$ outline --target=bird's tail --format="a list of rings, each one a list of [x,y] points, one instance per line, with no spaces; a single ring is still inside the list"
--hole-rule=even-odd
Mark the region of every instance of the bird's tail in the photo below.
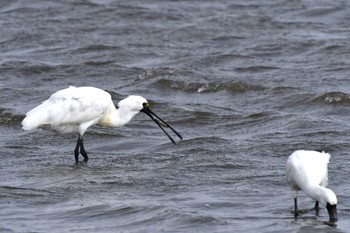
[[[42,125],[49,124],[48,120],[49,112],[49,105],[47,101],[44,101],[42,104],[29,111],[26,115],[22,122],[22,129],[26,130],[30,130],[35,129]]]

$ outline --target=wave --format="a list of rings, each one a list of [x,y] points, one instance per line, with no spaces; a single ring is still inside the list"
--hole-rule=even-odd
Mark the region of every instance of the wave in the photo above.
[[[113,46],[102,44],[91,44],[89,45],[77,48],[75,51],[75,52],[80,53],[99,52],[104,51],[108,51],[121,49],[121,48],[117,46]]]
[[[0,197],[3,198],[13,198],[21,200],[27,200],[30,198],[44,198],[52,194],[51,192],[44,190],[29,188],[24,188],[12,186],[0,186]]]
[[[246,67],[238,67],[233,70],[239,73],[257,73],[266,72],[278,69],[280,69],[279,67],[265,66],[250,66]]]
[[[324,104],[335,105],[339,105],[350,104],[350,94],[348,94],[341,92],[329,92],[319,96],[312,100],[312,103],[317,104]]]
[[[306,10],[300,12],[300,15],[306,17],[326,17],[326,16],[334,14],[340,11],[341,11],[345,10],[341,7],[336,6],[332,6],[328,7],[321,6],[319,7],[314,7],[310,9],[306,9]]]
[[[69,211],[52,215],[53,218],[60,219],[66,221],[67,217],[77,220],[90,219],[92,224],[87,224],[86,227],[96,230],[96,225],[92,222],[99,221],[108,222],[113,220],[112,228],[109,225],[109,230],[114,228],[120,230],[124,230],[128,231],[142,227],[144,229],[148,229],[152,231],[157,230],[162,231],[166,228],[177,229],[184,229],[197,224],[207,224],[220,222],[219,220],[211,216],[200,211],[198,212],[189,211],[184,208],[180,208],[171,204],[171,201],[165,204],[140,201],[126,200],[124,203],[111,205],[105,204],[94,204],[70,210]],[[98,231],[105,228],[99,226]],[[116,218],[120,221],[115,221]]]
[[[164,90],[165,89],[178,90],[191,93],[215,93],[223,91],[227,91],[232,94],[243,93],[249,91],[261,91],[266,89],[265,87],[260,85],[243,82],[228,82],[230,83],[213,81],[204,83],[202,82],[191,82],[176,80],[172,80],[165,78],[161,78],[156,82],[156,86]]]
[[[4,108],[0,108],[0,124],[4,124],[17,125],[23,120],[24,116],[21,115],[17,115],[11,112],[11,110]]]
[[[7,61],[3,62],[0,64],[0,68],[4,70],[9,70],[20,71],[24,73],[25,74],[31,74],[46,73],[51,71],[54,70],[54,67],[44,63],[34,62],[30,62],[18,60],[10,60],[12,61]]]

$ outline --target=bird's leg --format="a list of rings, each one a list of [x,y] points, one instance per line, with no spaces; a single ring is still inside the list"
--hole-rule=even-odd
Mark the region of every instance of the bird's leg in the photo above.
[[[84,137],[79,137],[80,143],[80,152],[83,157],[84,157],[84,161],[87,161],[89,159],[84,147],[83,138]]]
[[[80,162],[79,161],[79,148],[80,150],[80,154],[84,157],[84,161],[87,161],[89,159],[84,147],[83,141],[83,137],[79,135],[76,146],[74,151],[76,163]]]
[[[297,198],[294,198],[294,206],[295,208],[294,217],[297,218],[298,214],[297,200]]]
[[[315,203],[315,207],[314,208],[316,212],[317,217],[319,214],[319,208],[320,210],[319,206],[319,202],[317,200]]]
[[[75,156],[75,160],[77,164],[79,161],[79,154],[80,140],[80,135],[79,135],[76,146],[74,152]]]

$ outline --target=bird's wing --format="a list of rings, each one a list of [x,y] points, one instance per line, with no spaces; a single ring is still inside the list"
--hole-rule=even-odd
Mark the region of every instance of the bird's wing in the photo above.
[[[72,124],[78,124],[101,118],[104,112],[111,103],[111,96],[106,92],[102,90],[96,88],[88,87],[82,87],[78,88],[72,87],[57,92],[50,97],[48,101],[52,104],[51,111],[49,118],[49,122],[53,125]]]
[[[104,112],[112,102],[110,94],[100,89],[91,87],[81,87],[77,88],[72,86],[70,87],[59,91],[55,93],[47,100],[40,105],[28,112],[26,117],[22,123],[24,129],[32,129],[44,124],[50,124],[53,129],[67,132],[74,130],[66,127],[69,125],[74,126],[87,122],[94,122],[95,118],[97,122],[101,118]]]
[[[322,167],[323,165],[323,176],[321,180],[320,185],[321,186],[327,187],[328,183],[328,166],[329,160],[331,156],[330,154],[322,152],[322,156],[321,154],[322,159],[320,160],[323,160]]]
[[[292,153],[292,155],[288,158],[286,166],[286,174],[287,180],[290,186],[293,190],[300,190],[300,188],[296,179],[298,170],[299,168],[299,162]]]
[[[308,182],[312,183],[313,184],[318,184],[323,186],[327,186],[328,180],[328,166],[330,155],[330,154],[322,152],[322,153],[315,151],[308,151],[300,154],[300,160],[303,165],[302,168],[302,173],[304,173],[307,178]]]

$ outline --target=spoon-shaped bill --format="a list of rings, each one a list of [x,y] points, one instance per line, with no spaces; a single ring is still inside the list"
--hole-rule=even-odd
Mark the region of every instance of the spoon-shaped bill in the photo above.
[[[182,140],[182,136],[173,128],[167,123],[158,116],[153,112],[150,110],[148,106],[146,106],[140,111],[148,115],[162,130],[174,144],[176,144],[175,140],[164,130],[163,126],[169,127],[180,139],[181,140]]]

